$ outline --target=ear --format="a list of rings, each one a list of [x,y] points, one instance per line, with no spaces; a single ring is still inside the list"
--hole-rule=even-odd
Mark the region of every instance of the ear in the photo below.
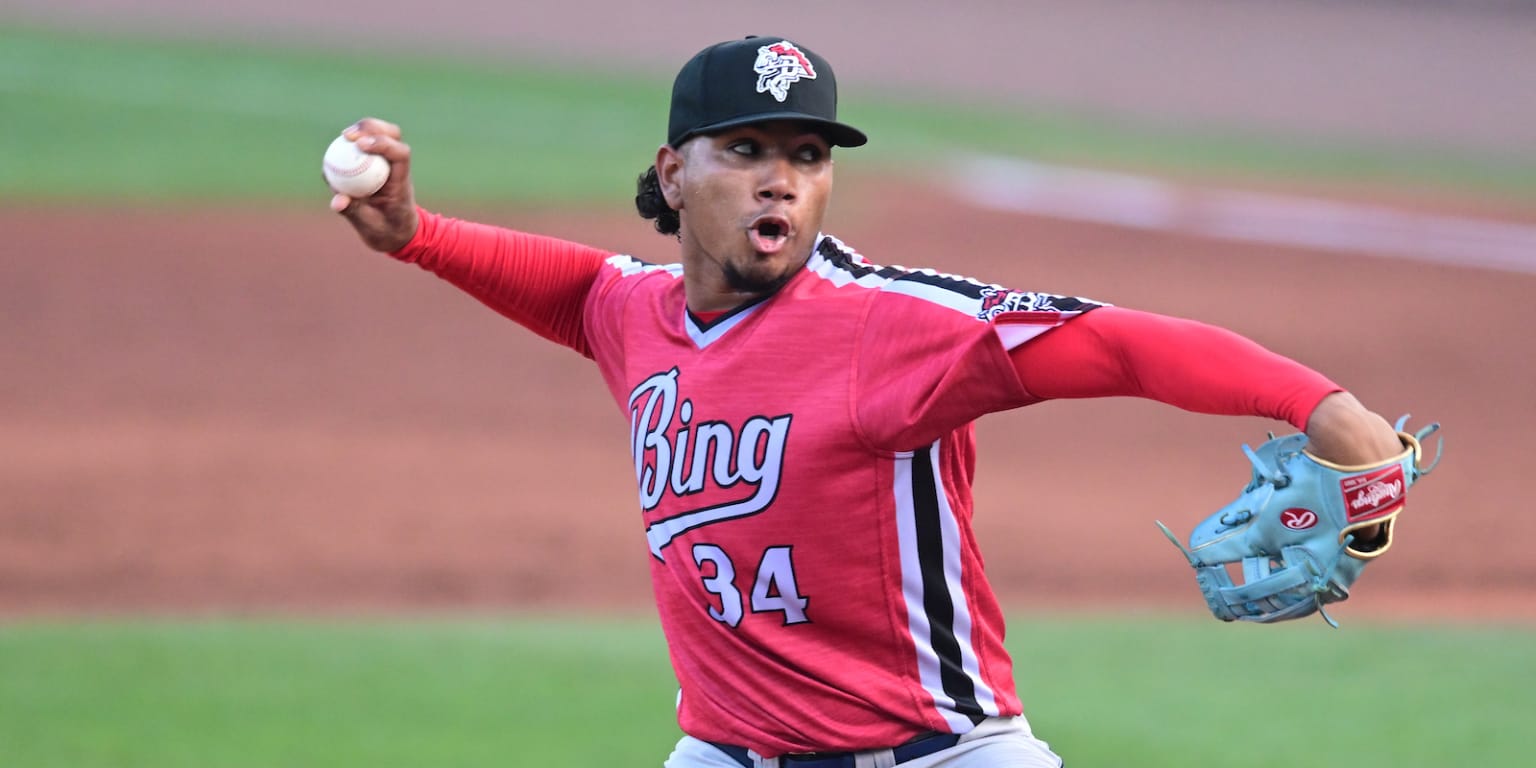
[[[685,174],[683,153],[665,143],[658,149],[655,164],[660,189],[668,206],[675,210],[683,210],[683,199],[682,190]]]

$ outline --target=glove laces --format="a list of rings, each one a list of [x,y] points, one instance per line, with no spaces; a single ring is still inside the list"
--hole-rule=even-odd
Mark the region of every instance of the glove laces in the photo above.
[[[1353,534],[1347,534],[1343,540],[1327,568],[1320,571],[1309,559],[1307,563],[1308,569],[1313,572],[1314,578],[1311,583],[1311,588],[1313,593],[1311,597],[1320,616],[1334,629],[1338,629],[1340,625],[1327,613],[1322,596],[1326,593],[1331,593],[1331,577],[1349,546],[1355,538]]]
[[[1249,445],[1243,444],[1242,449],[1252,465],[1254,472],[1253,477],[1245,491],[1251,491],[1255,489],[1262,483],[1268,483],[1277,488],[1283,488],[1289,485],[1291,481],[1290,475],[1283,470],[1283,462],[1277,457],[1272,465],[1265,461]],[[1269,433],[1271,440],[1274,433]]]

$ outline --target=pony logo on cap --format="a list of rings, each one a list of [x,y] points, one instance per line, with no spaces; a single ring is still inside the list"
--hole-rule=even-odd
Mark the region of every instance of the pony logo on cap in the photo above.
[[[757,86],[757,93],[769,92],[779,103],[786,100],[790,86],[802,79],[816,79],[817,75],[809,59],[793,44],[787,40],[759,47],[753,70],[759,75]]]

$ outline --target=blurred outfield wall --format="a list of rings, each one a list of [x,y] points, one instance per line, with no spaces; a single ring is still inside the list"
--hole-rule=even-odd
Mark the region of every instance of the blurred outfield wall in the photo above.
[[[974,0],[942,4],[924,0],[780,0],[771,4],[717,0],[569,0],[557,3],[442,0],[429,4],[382,0],[364,5],[290,0],[250,3],[231,0],[8,0],[0,10],[0,23],[42,24],[174,36],[325,44],[370,51],[392,48],[546,59],[556,66],[649,68],[667,77],[684,58],[710,42],[748,33],[787,35],[825,54],[838,69],[846,98],[867,89],[920,89],[911,96],[1013,102],[1041,109],[1175,127],[1192,126],[1313,140],[1336,139],[1529,156],[1536,152],[1536,100],[1529,91],[1536,72],[1536,2],[1525,0]]]

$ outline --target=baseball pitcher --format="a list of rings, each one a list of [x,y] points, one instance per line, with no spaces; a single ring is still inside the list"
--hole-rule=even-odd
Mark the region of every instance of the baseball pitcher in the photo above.
[[[653,264],[579,244],[450,218],[418,207],[409,177],[410,151],[398,126],[370,117],[347,130],[363,149],[391,160],[390,178],[376,194],[358,200],[338,194],[331,203],[369,246],[445,278],[503,315],[593,360],[626,422],[656,603],[680,689],[676,713],[684,736],[665,763],[668,768],[1059,766],[1060,760],[1027,722],[1004,645],[1004,619],[981,562],[972,527],[973,421],[984,414],[1061,398],[1139,396],[1198,412],[1266,416],[1301,429],[1287,444],[1257,451],[1252,492],[1182,547],[1218,617],[1269,620],[1306,615],[1343,596],[1360,563],[1386,549],[1408,485],[1424,472],[1417,435],[1399,431],[1322,375],[1222,329],[1076,297],[1004,287],[928,270],[880,266],[822,230],[833,182],[833,148],[863,146],[866,134],[837,119],[835,76],[826,60],[788,38],[752,37],[709,46],[683,65],[674,82],[666,139],[638,183],[637,210],[678,243],[678,263]],[[1250,584],[1232,584],[1221,563],[1263,559]],[[1278,487],[1293,493],[1272,510]]]

